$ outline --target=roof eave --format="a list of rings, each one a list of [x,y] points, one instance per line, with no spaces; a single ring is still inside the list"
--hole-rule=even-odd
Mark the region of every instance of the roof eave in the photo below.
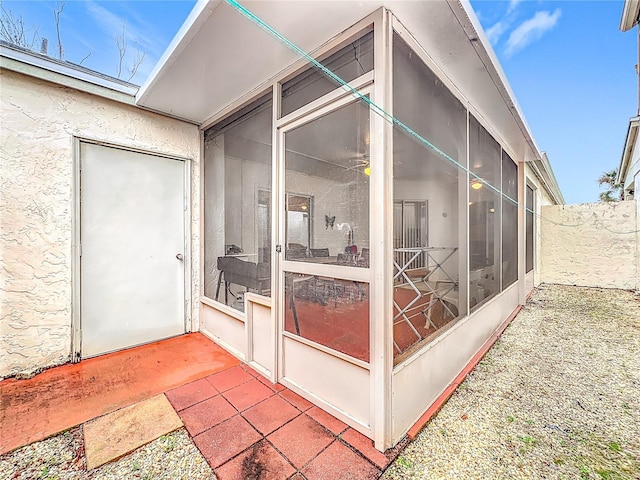
[[[541,152],[525,119],[524,114],[517,101],[514,93],[488,38],[478,19],[473,8],[468,0],[460,0],[457,2],[450,2],[450,4],[460,6],[471,22],[471,32],[466,32],[478,55],[488,67],[493,81],[499,91],[517,124],[530,147],[533,157],[527,161],[540,160],[542,156]],[[480,40],[475,42],[471,41],[474,36]],[[464,22],[461,23],[464,29]]]
[[[619,29],[624,32],[631,30],[634,26],[638,24],[638,19],[640,12],[640,0],[625,0],[624,3],[622,16],[620,25]]]
[[[496,87],[500,92],[522,134],[528,143],[532,157],[524,160],[533,165],[534,169],[550,196],[556,204],[564,204],[565,200],[562,193],[546,153],[540,151],[528,125],[514,93],[487,36],[482,28],[474,11],[468,0],[459,0],[459,4],[471,22],[471,31],[466,32],[470,39],[474,36],[481,41],[472,42],[477,53],[490,70],[489,72]]]
[[[547,155],[546,152],[542,152],[542,158],[541,162],[543,166],[544,171],[548,178],[548,188],[551,194],[554,198],[557,204],[566,204],[565,200],[554,173]]]
[[[133,84],[108,76],[69,62],[61,61],[1,41],[0,46],[0,68],[10,70],[78,90],[83,91],[124,103],[133,104],[138,87]]]
[[[193,8],[189,15],[182,25],[161,57],[156,64],[154,68],[136,94],[136,104],[142,105],[155,85],[159,78],[159,74],[163,69],[168,68],[174,63],[176,59],[187,46],[191,40],[197,33],[213,12],[222,2],[222,0],[199,0]]]
[[[638,131],[640,127],[640,116],[637,116],[630,119],[627,133],[616,180],[616,183],[623,183],[630,167],[633,150],[638,135]]]

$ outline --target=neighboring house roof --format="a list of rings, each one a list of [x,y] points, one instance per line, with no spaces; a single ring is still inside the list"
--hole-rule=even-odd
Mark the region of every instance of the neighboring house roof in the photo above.
[[[620,25],[619,29],[624,32],[628,31],[638,24],[640,12],[640,0],[625,0],[624,3],[622,16]]]
[[[616,180],[616,182],[622,184],[625,190],[628,189],[633,181],[634,172],[630,171],[633,164],[633,155],[635,147],[638,141],[638,132],[640,125],[640,116],[630,118],[624,146]],[[639,23],[640,9],[640,0],[624,0],[622,16],[619,29],[624,32],[630,30]]]
[[[634,147],[638,141],[638,133],[640,126],[640,115],[629,119],[629,125],[626,137],[617,177],[616,179],[616,183],[622,183],[626,188],[631,180],[630,172],[631,173],[630,169],[632,163]]]
[[[134,104],[135,95],[139,88],[138,86],[70,62],[58,60],[53,58],[0,40],[0,68],[14,71],[89,93],[128,104]]]

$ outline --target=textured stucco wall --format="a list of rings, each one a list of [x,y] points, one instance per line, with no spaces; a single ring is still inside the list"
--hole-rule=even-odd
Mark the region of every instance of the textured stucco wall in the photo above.
[[[543,283],[551,283],[608,288],[639,289],[638,259],[637,208],[635,201],[552,206],[541,207],[541,275]]]
[[[0,290],[0,378],[29,372],[69,361],[71,350],[72,289],[71,280],[72,232],[73,137],[77,136],[192,159],[192,257],[193,261],[192,318],[197,325],[199,277],[198,263],[199,241],[199,132],[195,126],[96,96],[6,70],[0,72],[1,93],[0,166]]]

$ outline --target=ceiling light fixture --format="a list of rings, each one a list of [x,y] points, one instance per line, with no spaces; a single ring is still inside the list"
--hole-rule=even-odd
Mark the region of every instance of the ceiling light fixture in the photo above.
[[[482,183],[478,180],[474,180],[473,182],[472,180],[471,186],[474,190],[478,190],[482,188]]]

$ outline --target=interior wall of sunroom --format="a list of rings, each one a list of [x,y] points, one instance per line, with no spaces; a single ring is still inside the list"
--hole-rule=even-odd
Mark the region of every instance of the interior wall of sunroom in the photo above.
[[[368,161],[369,109],[362,101],[338,109],[330,114],[322,116],[289,131],[284,135],[285,151],[285,173],[286,193],[311,196],[312,201],[309,216],[312,224],[310,248],[329,248],[329,256],[344,254],[347,246],[355,246],[360,252],[364,248],[369,248],[369,177],[365,171]],[[287,226],[287,237],[294,232]]]

